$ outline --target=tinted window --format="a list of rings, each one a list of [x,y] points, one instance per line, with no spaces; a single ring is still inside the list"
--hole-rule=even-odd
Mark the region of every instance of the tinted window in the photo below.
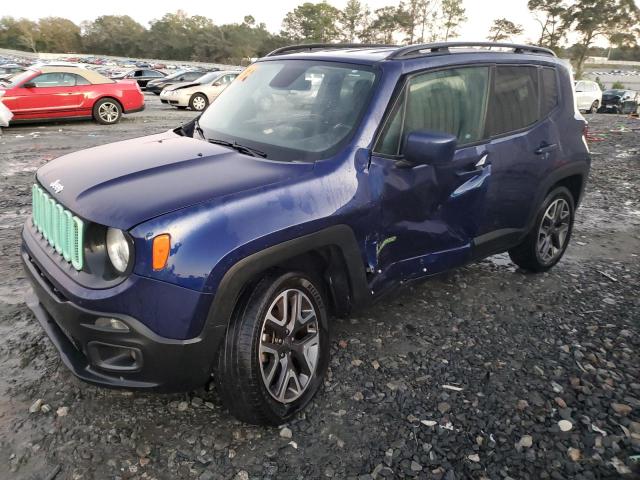
[[[136,70],[133,74],[134,77],[142,77],[143,75],[143,71],[141,70]]]
[[[544,68],[541,70],[542,74],[542,82],[543,96],[542,101],[541,116],[546,116],[558,103],[558,93],[556,71],[552,68]]]
[[[402,140],[412,131],[427,130],[452,134],[456,136],[460,145],[477,142],[483,138],[484,128],[484,118],[486,109],[489,73],[489,67],[472,67],[425,73],[411,78],[405,88],[404,105],[398,104],[389,121],[379,142],[377,152],[393,155],[401,153]]]
[[[539,118],[538,109],[538,83],[536,67],[498,66],[495,70],[493,91],[487,115],[487,133],[492,136],[519,130],[536,122]]]
[[[152,77],[162,77],[163,75],[159,72],[152,70],[144,70],[143,72],[143,76]]]

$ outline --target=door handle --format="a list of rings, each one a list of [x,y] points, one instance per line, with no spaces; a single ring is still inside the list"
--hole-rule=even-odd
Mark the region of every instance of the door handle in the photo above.
[[[537,155],[542,155],[548,153],[557,149],[557,144],[547,144],[546,142],[542,144],[533,152]]]
[[[475,164],[471,164],[467,167],[468,169],[458,171],[456,174],[459,178],[466,179],[482,173],[484,169],[490,165],[491,163],[488,157],[489,155],[486,151],[481,157]]]

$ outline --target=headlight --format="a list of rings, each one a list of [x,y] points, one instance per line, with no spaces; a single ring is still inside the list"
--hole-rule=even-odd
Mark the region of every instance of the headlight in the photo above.
[[[130,255],[130,251],[129,244],[122,230],[112,228],[108,228],[106,236],[106,242],[107,252],[110,260],[115,269],[121,273],[126,271],[129,263]]]

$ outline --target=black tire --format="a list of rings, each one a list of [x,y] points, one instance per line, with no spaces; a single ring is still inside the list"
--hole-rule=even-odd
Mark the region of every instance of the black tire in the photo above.
[[[566,187],[557,187],[548,194],[541,206],[536,217],[536,220],[532,228],[520,245],[513,248],[508,252],[512,261],[522,268],[534,272],[543,272],[548,270],[554,266],[562,257],[570,241],[574,221],[575,211],[575,202],[571,193]],[[568,229],[561,245],[554,245],[558,250],[553,259],[546,259],[542,258],[539,248],[538,242],[541,235],[541,226],[544,220],[546,223],[545,215],[552,204],[558,200],[564,200],[569,208]]]
[[[249,289],[248,293],[241,299],[228,328],[225,340],[220,348],[217,366],[214,373],[218,391],[223,404],[233,416],[244,422],[261,425],[281,425],[306,406],[321,386],[328,366],[330,342],[326,304],[320,282],[310,275],[298,272],[274,272],[267,275]],[[268,380],[263,377],[263,369],[265,358],[259,351],[263,338],[263,327],[266,323],[267,313],[273,312],[274,305],[284,292],[301,291],[315,310],[315,323],[318,340],[315,368],[298,397],[293,400],[282,402],[277,400],[267,386]],[[293,353],[280,354],[281,360],[274,354],[273,367],[275,384],[283,378],[287,378],[286,386],[291,385],[286,375],[281,378],[283,357],[288,355],[287,364],[296,365],[296,357]],[[270,342],[277,343],[272,336]],[[282,390],[288,392],[289,388]]]
[[[588,113],[595,114],[598,112],[599,106],[599,101],[597,100],[595,100],[592,104],[590,109],[589,109]]]
[[[191,96],[189,103],[189,109],[196,111],[201,111],[205,110],[209,103],[208,99],[206,95],[202,93],[196,93]]]
[[[105,125],[111,125],[119,122],[122,116],[122,108],[117,100],[110,98],[103,98],[95,103],[92,112],[93,117],[96,122]]]

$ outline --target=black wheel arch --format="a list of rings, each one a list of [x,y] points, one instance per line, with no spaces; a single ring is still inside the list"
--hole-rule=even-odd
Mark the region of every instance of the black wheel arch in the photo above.
[[[340,316],[345,315],[358,306],[364,304],[369,296],[365,271],[357,241],[351,228],[345,225],[337,225],[274,245],[252,254],[242,259],[229,268],[220,281],[209,310],[204,329],[201,336],[212,342],[209,346],[210,352],[217,352],[238,302],[248,288],[270,270],[274,268],[288,270],[306,270],[313,269],[324,280],[331,313]]]

